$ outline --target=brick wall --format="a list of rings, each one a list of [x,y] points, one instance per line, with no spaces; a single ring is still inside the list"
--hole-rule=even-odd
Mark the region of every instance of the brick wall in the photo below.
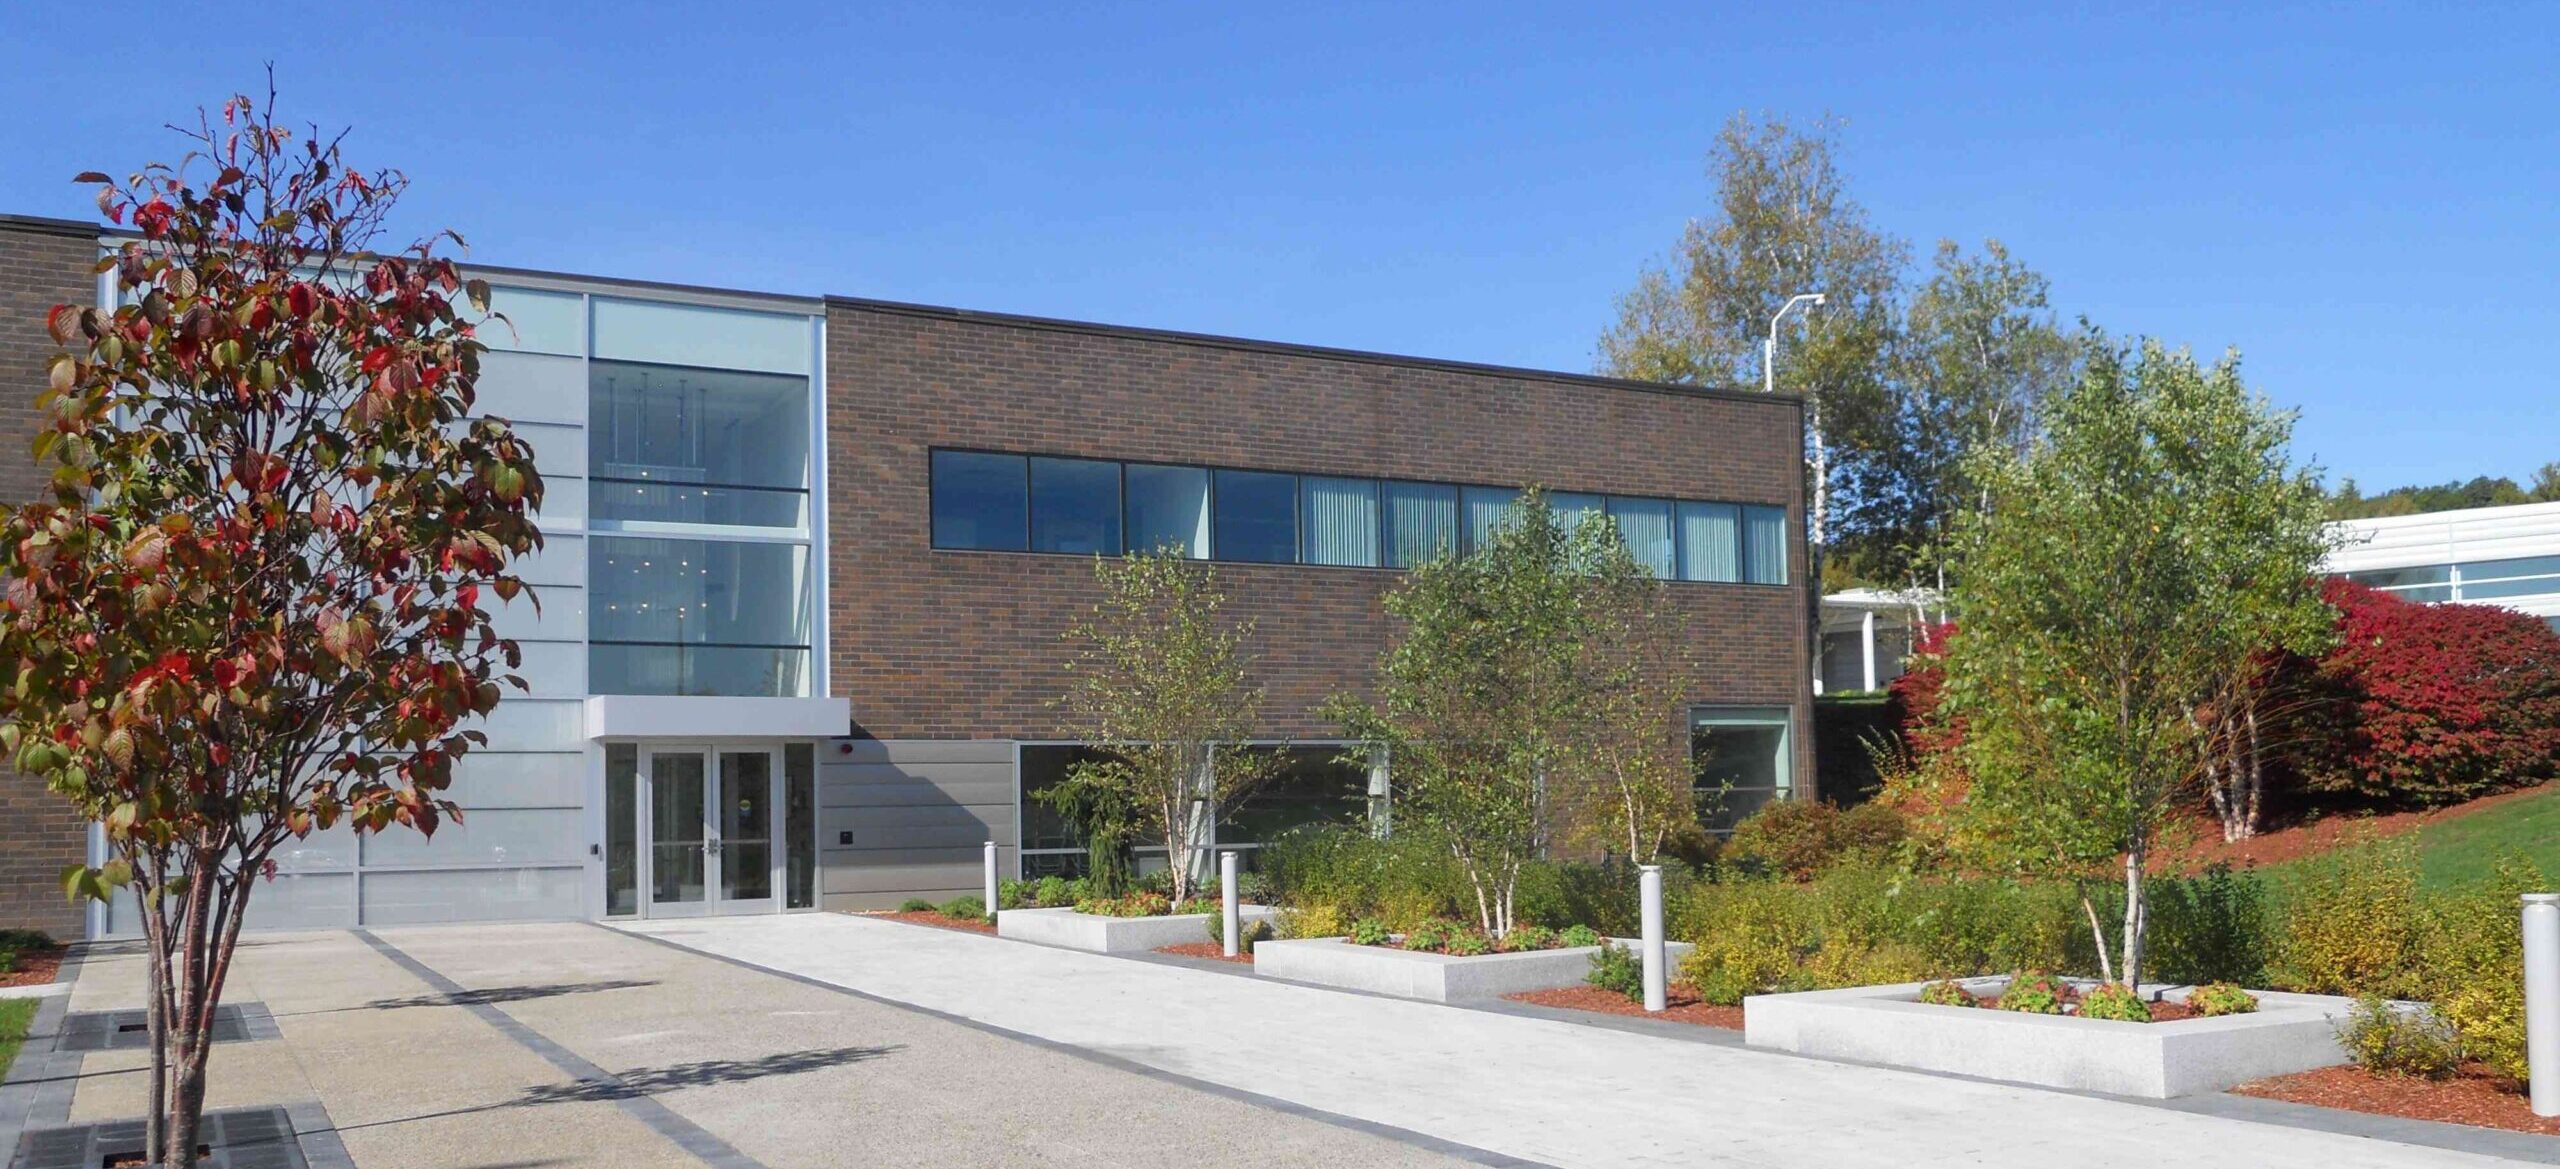
[[[1792,400],[1642,388],[1620,383],[840,300],[829,302],[827,355],[831,688],[850,698],[856,727],[877,738],[1059,737],[1050,699],[1062,691],[1063,630],[1096,599],[1089,560],[1066,556],[931,549],[928,450],[941,446],[1454,482],[1543,483],[1555,489],[1780,504],[1801,517],[1800,412]],[[1382,570],[1220,563],[1215,569],[1235,609],[1257,617],[1257,670],[1270,734],[1309,738],[1338,733],[1312,713],[1326,695],[1364,685],[1392,628],[1379,603],[1398,576]],[[1692,702],[1785,706],[1796,710],[1797,776],[1812,776],[1805,589],[1672,583]],[[1790,580],[1804,579],[1799,539]]]
[[[81,223],[0,217],[0,499],[23,501],[35,497],[44,482],[27,449],[38,424],[35,401],[46,382],[46,362],[58,350],[44,328],[44,315],[56,303],[95,303],[96,228]],[[65,802],[37,782],[0,768],[0,926],[34,926],[66,940],[83,936],[82,915],[60,892],[60,870],[85,859],[86,828]]]

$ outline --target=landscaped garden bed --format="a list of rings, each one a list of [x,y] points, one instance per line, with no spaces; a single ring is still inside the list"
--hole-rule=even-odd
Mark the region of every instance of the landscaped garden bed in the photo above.
[[[1200,941],[1210,936],[1211,922],[1220,916],[1220,902],[1195,898],[1183,907],[1192,912],[1169,913],[1170,903],[1133,897],[1104,902],[1088,901],[1069,907],[1002,910],[997,916],[996,932],[1001,937],[1103,953],[1143,952]],[[1250,928],[1274,921],[1278,911],[1264,905],[1240,906],[1240,919]]]
[[[2255,1080],[2349,1062],[2337,1030],[2355,1004],[2341,997],[2252,992],[2256,1008],[2222,1015],[2161,1018],[2147,1009],[2157,999],[2186,1003],[2190,989],[2146,986],[2138,997],[2086,980],[2017,976],[1762,995],[1744,999],[1746,1043],[1809,1055],[1887,1064],[2061,1088],[2161,1099],[2217,1091]],[[2109,1010],[2142,1013],[2144,1021],[2104,1015]],[[1964,1006],[1957,992],[1978,1000]]]
[[[1593,958],[1607,940],[1585,926],[1557,932],[1533,926],[1517,927],[1500,939],[1447,922],[1429,922],[1402,934],[1390,934],[1382,924],[1369,920],[1357,923],[1347,936],[1266,942],[1257,947],[1256,974],[1275,978],[1443,1003],[1494,998],[1580,982],[1592,970]],[[1669,948],[1675,960],[1690,948],[1676,943]],[[1620,938],[1616,944],[1630,948],[1637,944]]]
[[[1665,1011],[1646,1012],[1640,1000],[1602,987],[1587,985],[1518,992],[1502,996],[1507,1000],[1540,1006],[1604,1014],[1646,1018],[1740,1032],[1745,1024],[1741,1007],[1716,1005],[1703,1000],[1691,986],[1675,983],[1667,988]]]
[[[55,981],[67,948],[56,944],[45,934],[33,930],[9,929],[0,931],[0,988],[47,985]]]
[[[2414,1119],[2560,1136],[2560,1118],[2535,1116],[2520,1085],[2482,1064],[2470,1062],[2446,1078],[2383,1074],[2352,1066],[2330,1067],[2254,1081],[2232,1088],[2234,1093],[2315,1106]]]
[[[1253,949],[1240,947],[1238,954],[1231,956],[1225,954],[1223,944],[1215,941],[1201,941],[1158,947],[1156,952],[1178,957],[1228,962],[1249,966],[1254,962]]]
[[[907,900],[897,910],[869,915],[908,923],[983,934],[996,933],[995,924],[989,920],[981,897],[965,895],[937,905],[920,898]]]

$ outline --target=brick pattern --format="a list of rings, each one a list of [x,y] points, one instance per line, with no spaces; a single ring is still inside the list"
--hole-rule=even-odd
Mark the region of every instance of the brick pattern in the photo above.
[[[1641,389],[1589,379],[1458,368],[834,301],[829,304],[827,354],[831,674],[833,692],[850,697],[857,729],[876,738],[1058,737],[1066,627],[1096,600],[1090,562],[1066,556],[933,550],[930,546],[929,449],[954,447],[1458,482],[1541,483],[1559,489],[1779,504],[1802,516],[1801,413],[1790,400]],[[1328,694],[1363,687],[1392,628],[1379,603],[1397,574],[1350,568],[1217,564],[1234,610],[1256,616],[1257,681],[1268,691],[1264,717],[1273,736],[1319,737],[1338,732],[1312,712]],[[1796,710],[1797,776],[1811,776],[1807,589],[1673,583],[1692,702],[1784,706]],[[1799,539],[1790,580],[1805,579]]]
[[[25,501],[37,496],[44,482],[27,449],[39,424],[35,400],[46,384],[46,364],[57,350],[44,326],[44,316],[55,303],[95,303],[96,230],[82,225],[0,219],[0,500]],[[38,782],[0,768],[0,925],[40,928],[63,940],[83,937],[82,913],[60,893],[60,870],[86,859],[86,828],[68,804]]]

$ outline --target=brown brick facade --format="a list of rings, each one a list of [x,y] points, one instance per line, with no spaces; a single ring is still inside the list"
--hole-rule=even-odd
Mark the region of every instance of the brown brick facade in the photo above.
[[[0,498],[21,502],[33,498],[44,484],[28,449],[39,422],[35,401],[46,382],[46,364],[57,350],[44,327],[44,316],[55,303],[94,303],[98,229],[80,223],[0,217]],[[61,895],[60,870],[86,859],[86,829],[69,805],[37,782],[0,768],[0,926],[33,926],[66,940],[83,936],[82,913]]]
[[[831,689],[850,698],[857,729],[876,738],[1057,738],[1058,720],[1048,701],[1062,689],[1063,630],[1095,600],[1090,562],[1071,556],[931,549],[928,451],[954,447],[1460,483],[1535,484],[1570,490],[1784,505],[1801,517],[1801,412],[1791,399],[1684,391],[1581,378],[842,300],[829,303],[826,353]],[[1215,569],[1235,608],[1256,617],[1259,676],[1271,735],[1316,738],[1338,731],[1312,714],[1325,696],[1364,685],[1391,630],[1379,600],[1398,578],[1383,570],[1220,563]],[[1803,548],[1791,546],[1793,588],[1673,582],[1694,703],[1787,706],[1795,711],[1796,775],[1812,775]]]

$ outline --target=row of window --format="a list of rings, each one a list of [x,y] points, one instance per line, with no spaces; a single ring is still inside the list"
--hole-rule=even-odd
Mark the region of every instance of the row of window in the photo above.
[[[931,456],[932,541],[934,548],[1117,556],[1125,552],[1166,550],[1195,559],[1404,569],[1479,546],[1518,505],[1519,489],[938,449]],[[1569,520],[1604,514],[1612,517],[1636,558],[1665,580],[1787,584],[1786,516],[1783,507],[1553,492],[1549,504]]]
[[[2560,555],[2553,555],[2349,572],[2344,578],[2395,594],[2407,600],[2427,602],[2470,601],[2560,593]]]

